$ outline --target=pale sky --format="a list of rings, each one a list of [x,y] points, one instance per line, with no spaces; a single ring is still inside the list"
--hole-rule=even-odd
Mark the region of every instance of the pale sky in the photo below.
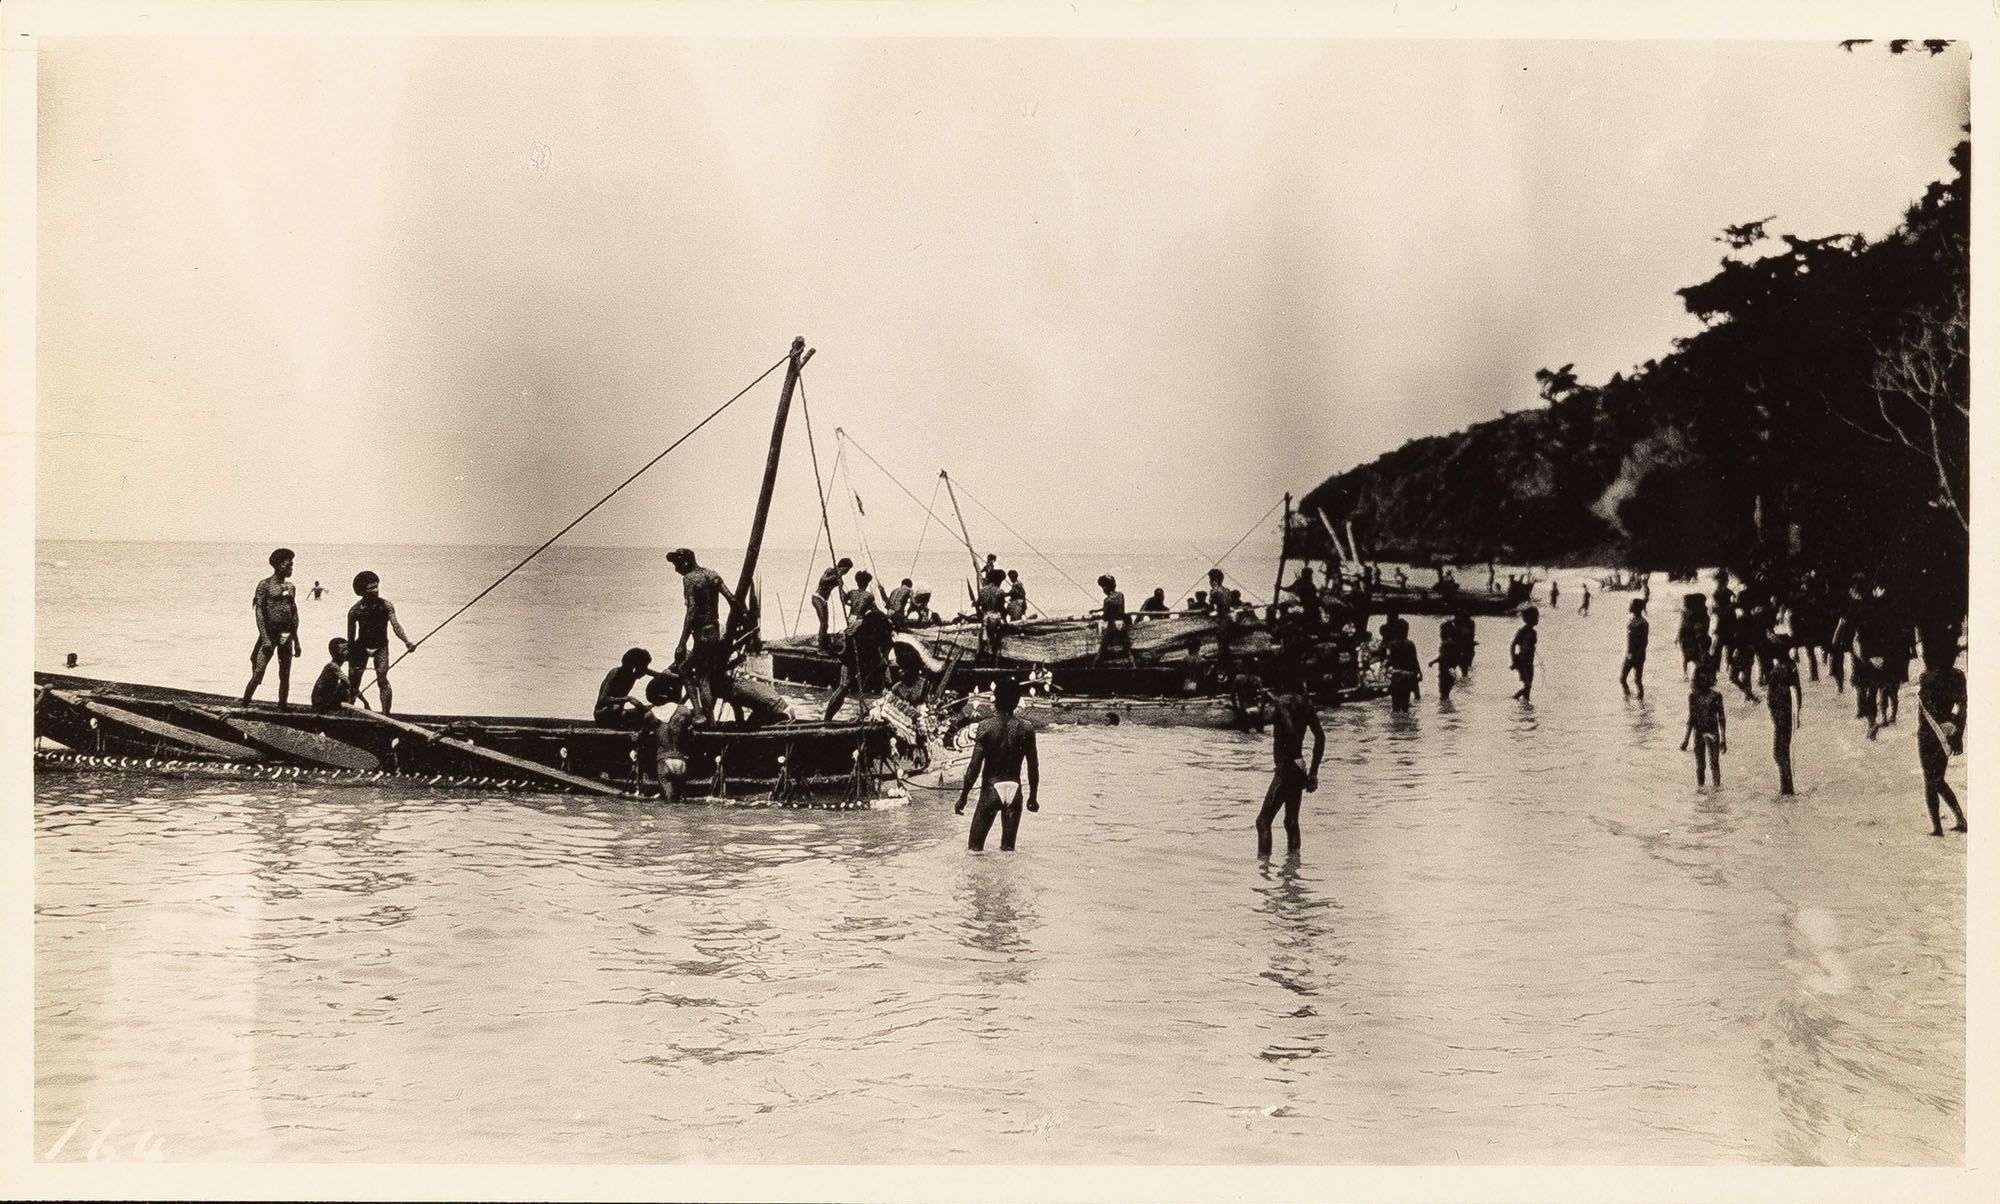
[[[1403,442],[1535,404],[1534,369],[1574,361],[1587,381],[1642,362],[1698,328],[1673,292],[1714,272],[1722,225],[1777,214],[1776,232],[1881,234],[1942,173],[1968,113],[1967,59],[1803,43],[809,39],[370,40],[45,39],[40,45],[37,526],[39,537],[328,542],[538,543],[780,356],[796,333],[817,349],[806,379],[823,467],[841,425],[925,498],[941,466],[1033,540],[1233,539],[1276,500]],[[577,543],[736,546],[744,538],[778,389],[776,377],[573,533]],[[817,517],[796,409],[770,540],[804,548]],[[875,546],[909,546],[922,515],[865,462],[854,465]]]

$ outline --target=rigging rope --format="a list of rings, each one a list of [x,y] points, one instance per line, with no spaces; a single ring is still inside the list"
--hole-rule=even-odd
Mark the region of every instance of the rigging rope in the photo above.
[[[803,612],[815,583],[814,573],[820,536],[823,531],[831,560],[838,561],[838,555],[834,542],[825,494],[824,482],[817,457],[816,444],[806,397],[803,376],[799,382],[799,396],[808,434],[808,444],[815,481],[816,494],[822,520],[821,529],[815,532],[815,543],[807,561],[806,579],[803,585],[797,616],[798,623],[803,624]]]
[[[838,555],[833,539],[827,505],[816,450],[816,439],[813,434],[809,407],[807,403],[804,379],[802,375],[798,382],[798,391],[808,433],[808,443],[815,479],[816,491],[830,558],[837,560]]]
[[[850,470],[844,467],[844,460],[841,472],[843,484],[853,504],[857,537],[867,561],[870,577],[879,581],[879,575],[865,533],[862,523],[865,514],[862,510],[860,501],[852,486]]]
[[[1221,561],[1210,557],[1208,553],[1197,544],[1190,540],[1190,545],[1201,559],[1215,566],[1220,566]],[[1259,596],[1245,591],[1244,596],[1245,600],[1255,605],[1266,605],[1265,601]]]
[[[781,357],[757,377],[676,439],[667,447],[558,531],[390,662],[388,668],[392,668],[556,542],[586,518],[719,416],[790,359],[789,353]],[[355,692],[360,695],[380,681],[382,673],[378,672],[368,684]]]
[[[930,504],[926,506],[926,517],[923,524],[920,528],[920,533],[912,559],[910,573],[912,580],[916,578],[919,561],[924,540],[930,523],[931,511],[935,504],[936,497],[942,486],[943,477],[939,477],[934,483],[933,493]]]
[[[985,513],[991,517],[1045,563],[1094,603],[1097,602],[1097,597],[1066,573],[1063,569],[1031,543],[964,487],[962,479],[953,478],[959,490]]]
[[[1284,504],[1282,498],[1254,522],[1244,533],[1221,557],[1211,563],[1211,567],[1219,567],[1225,561],[1260,527]],[[1206,579],[1206,572],[1191,584],[1189,589]],[[1182,591],[1183,596],[1188,593],[1188,588]]]
[[[934,518],[949,532],[951,528],[931,507],[919,502],[915,494],[853,438],[845,433],[844,429],[836,428],[836,434],[844,446],[852,446],[859,452],[900,490],[914,502],[924,507],[927,516]],[[977,558],[977,553],[970,543],[965,543],[968,553]],[[936,487],[934,485],[933,504],[935,499]]]

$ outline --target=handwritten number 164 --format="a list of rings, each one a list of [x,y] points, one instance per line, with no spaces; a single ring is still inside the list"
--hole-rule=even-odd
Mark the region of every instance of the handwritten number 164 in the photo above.
[[[85,1152],[85,1160],[94,1163],[114,1162],[120,1158],[119,1145],[112,1139],[121,1122],[114,1118],[98,1131],[92,1143]],[[126,1156],[134,1160],[149,1162],[162,1161],[165,1139],[147,1130],[135,1136],[128,1147]],[[44,1155],[44,1161],[55,1161],[83,1125],[83,1118],[77,1118]]]

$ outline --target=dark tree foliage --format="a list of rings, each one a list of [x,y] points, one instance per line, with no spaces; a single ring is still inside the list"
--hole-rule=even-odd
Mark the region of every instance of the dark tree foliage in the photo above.
[[[1951,155],[1950,172],[1910,207],[1896,231],[1873,243],[1854,233],[1811,238],[1769,232],[1770,216],[1728,227],[1719,239],[1730,249],[1715,275],[1678,292],[1705,327],[1665,356],[1596,386],[1578,381],[1571,364],[1535,373],[1544,408],[1507,415],[1452,435],[1420,439],[1325,482],[1302,499],[1302,509],[1354,521],[1366,549],[1464,561],[1500,556],[1536,563],[1620,562],[1651,570],[1714,563],[1833,576],[1892,574],[1925,610],[1948,620],[1964,613],[1967,559],[1969,414],[1968,280],[1970,143],[1964,140]]]

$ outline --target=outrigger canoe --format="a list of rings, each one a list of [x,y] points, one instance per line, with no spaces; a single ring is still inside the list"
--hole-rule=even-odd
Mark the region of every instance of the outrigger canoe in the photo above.
[[[552,791],[635,797],[658,793],[650,773],[654,750],[640,731],[567,719],[469,715],[386,715],[349,704],[328,712],[253,704],[217,694],[36,672],[34,715],[37,770],[136,770],[173,775],[310,778],[337,781],[399,781],[463,788]],[[858,722],[698,723],[681,742],[688,775],[676,783],[675,799],[843,808],[902,802],[904,766],[929,762],[928,748],[899,746],[896,730],[877,719]],[[734,599],[750,599],[776,477],[790,402],[810,352],[800,337],[792,342],[753,523]],[[732,610],[723,644],[734,649],[755,626],[754,604]],[[594,505],[514,568],[520,568],[589,515]],[[511,570],[452,616],[456,617],[512,574]],[[639,472],[643,473],[680,444],[676,442]],[[635,473],[597,505],[637,479]]]
[[[523,790],[642,797],[658,794],[649,777],[650,751],[636,731],[556,718],[459,715],[384,715],[349,706],[333,712],[252,704],[217,694],[36,672],[34,716],[37,770],[135,770],[194,777],[250,777],[439,785],[468,789]],[[844,809],[894,804],[906,799],[891,729],[878,722],[795,722],[756,727],[717,722],[693,728],[684,747],[690,770],[677,797],[687,800]]]

